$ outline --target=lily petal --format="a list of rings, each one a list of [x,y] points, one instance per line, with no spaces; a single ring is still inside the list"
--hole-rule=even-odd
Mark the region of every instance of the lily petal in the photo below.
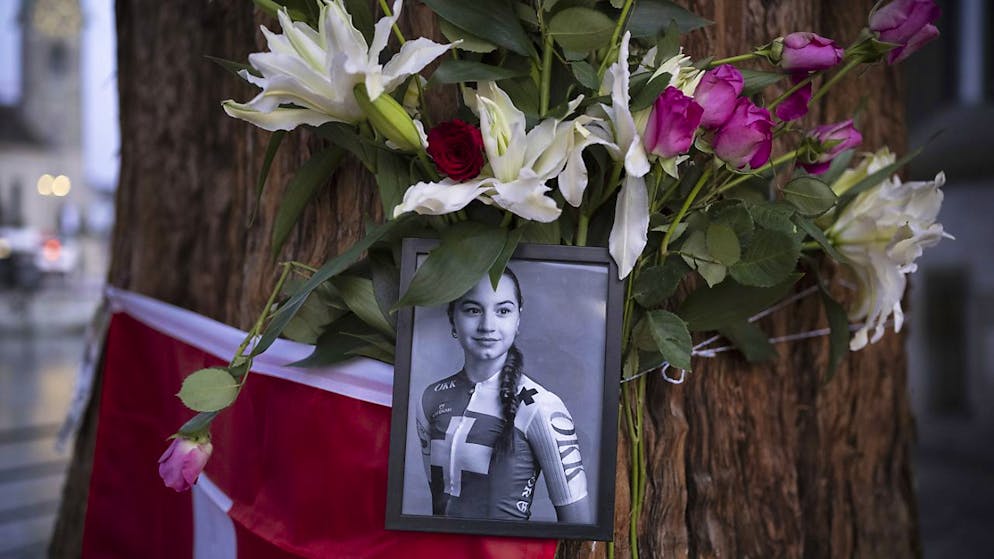
[[[524,113],[515,107],[507,94],[493,82],[481,82],[477,94],[477,99],[481,130],[487,157],[497,179],[502,182],[510,182],[517,179],[524,162],[526,147],[525,118]]]
[[[614,125],[616,142],[620,149],[624,150],[625,169],[628,174],[639,177],[644,176],[650,169],[649,162],[636,129],[635,121],[630,110],[628,57],[629,51],[630,32],[626,32],[619,47],[618,60],[610,66],[612,110],[611,117]]]
[[[398,53],[384,65],[383,71],[384,81],[383,85],[386,90],[393,90],[407,77],[420,71],[426,66],[449,50],[451,45],[440,44],[425,38],[419,38],[405,42]]]
[[[329,115],[308,109],[288,108],[277,108],[266,112],[256,111],[244,104],[238,103],[232,100],[226,100],[222,104],[224,110],[229,116],[249,122],[263,129],[270,131],[282,130],[287,131],[292,130],[303,123],[315,127],[328,122],[345,122]]]
[[[412,211],[425,215],[442,215],[460,210],[489,189],[487,185],[494,179],[488,178],[459,183],[450,179],[444,179],[439,182],[420,182],[408,188],[401,203],[393,209],[393,217]]]
[[[554,200],[544,194],[552,189],[545,186],[543,179],[535,176],[530,171],[525,170],[521,179],[506,183],[494,183],[495,194],[490,195],[495,204],[523,218],[540,222],[551,222],[557,219],[561,213]]]
[[[614,224],[609,239],[609,251],[618,266],[619,279],[624,279],[632,270],[647,242],[649,219],[648,195],[644,178],[627,175],[617,198]]]

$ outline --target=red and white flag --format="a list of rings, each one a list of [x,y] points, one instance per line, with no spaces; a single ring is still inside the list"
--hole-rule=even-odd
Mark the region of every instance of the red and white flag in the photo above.
[[[133,293],[110,289],[108,293],[114,312],[106,339],[96,444],[84,533],[83,558],[258,558],[430,558],[451,557],[552,559],[556,541],[393,531],[384,530],[392,368],[377,362],[360,359],[334,368],[304,370],[282,366],[308,354],[312,347],[281,340],[256,361],[241,396],[212,425],[214,453],[194,490],[181,494],[164,487],[157,473],[157,461],[172,432],[192,415],[175,396],[185,375],[202,367],[223,366],[246,334],[216,321]]]

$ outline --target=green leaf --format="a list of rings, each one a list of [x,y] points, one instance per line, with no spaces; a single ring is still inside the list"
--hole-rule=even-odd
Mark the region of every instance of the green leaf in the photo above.
[[[849,168],[850,163],[854,156],[856,149],[848,149],[836,156],[831,162],[828,170],[821,174],[818,178],[827,184],[831,185],[841,176],[843,172]]]
[[[640,111],[647,108],[651,107],[662,92],[669,84],[671,77],[670,73],[663,73],[649,80],[632,98],[630,105],[632,112]]]
[[[675,21],[681,33],[686,33],[693,30],[710,25],[712,22],[689,11],[673,2],[665,0],[638,0],[632,10],[628,25],[633,37],[654,39],[665,32],[671,21]]]
[[[850,334],[848,317],[844,308],[827,293],[822,289],[821,297],[830,329],[829,342],[829,361],[826,382],[832,378],[843,359],[849,352],[849,346]]]
[[[731,200],[724,200],[715,204],[708,211],[708,215],[712,222],[725,224],[731,228],[742,243],[747,243],[751,238],[754,228],[753,220],[748,210],[740,202]]]
[[[582,7],[570,7],[559,12],[554,15],[548,25],[548,33],[562,48],[577,51],[585,52],[595,50],[607,46],[611,39],[616,23],[609,17],[603,13],[593,9]]]
[[[559,220],[547,223],[530,221],[519,228],[523,231],[521,242],[556,245],[560,244],[560,223]]]
[[[574,76],[580,84],[595,92],[599,90],[599,79],[596,70],[587,61],[574,61],[570,65]]]
[[[446,230],[440,244],[430,252],[426,260],[415,273],[407,290],[392,310],[407,306],[432,306],[447,303],[461,296],[473,287],[493,265],[500,254],[506,242],[507,230],[474,222],[460,222]]]
[[[393,349],[386,350],[377,345],[369,344],[365,344],[357,347],[346,352],[348,356],[356,356],[365,357],[383,362],[389,364],[394,364],[395,356]]]
[[[478,62],[463,60],[446,59],[439,66],[430,79],[435,83],[448,84],[464,82],[485,81],[495,81],[523,76],[527,74],[518,69],[494,66]]]
[[[811,176],[800,176],[788,182],[783,188],[784,198],[798,210],[803,216],[816,216],[824,213],[834,206],[837,197],[828,184]]]
[[[457,49],[469,52],[480,53],[488,53],[494,51],[497,47],[492,43],[482,39],[454,25],[443,19],[439,19],[439,28],[441,32],[450,42],[455,43],[459,40],[459,43],[454,45]]]
[[[339,292],[346,305],[359,318],[368,325],[392,338],[396,335],[394,329],[382,314],[376,300],[372,281],[369,279],[345,275],[335,276],[330,280]]]
[[[693,231],[681,247],[681,255],[684,260],[691,268],[696,270],[705,280],[709,286],[714,286],[720,283],[725,279],[728,269],[711,255],[707,247],[706,235],[704,231]]]
[[[791,237],[797,234],[797,228],[792,219],[794,212],[791,206],[782,204],[758,203],[747,206],[751,217],[755,225],[763,229],[771,230],[779,232]]]
[[[679,54],[681,45],[680,41],[681,37],[679,28],[675,21],[672,19],[664,34],[657,40],[656,45],[657,49],[654,63],[658,66],[664,61],[669,59]]]
[[[741,249],[738,238],[734,230],[730,226],[723,223],[712,223],[708,226],[706,242],[708,251],[713,258],[726,266],[730,266],[738,262],[741,256]]]
[[[353,357],[349,352],[366,344],[365,341],[353,335],[346,335],[346,333],[358,334],[371,333],[368,326],[353,314],[347,314],[329,326],[321,335],[316,342],[314,351],[304,359],[289,364],[289,366],[309,368],[328,366]]]
[[[746,319],[780,301],[788,293],[792,286],[802,275],[793,274],[787,279],[772,287],[751,287],[728,281],[712,288],[700,288],[691,293],[683,302],[678,311],[692,331],[716,330]]]
[[[515,12],[507,2],[502,0],[470,1],[462,0],[423,0],[427,5],[441,18],[464,30],[502,47],[525,56],[534,55],[534,49]]]
[[[275,19],[281,8],[286,5],[288,14],[293,21],[300,21],[307,22],[309,18],[308,13],[290,5],[292,3],[284,1],[280,2],[272,0],[253,0],[254,4]]]
[[[739,68],[740,73],[742,74],[744,82],[742,96],[750,97],[760,92],[767,87],[785,79],[788,75],[778,72],[762,71]]]
[[[326,327],[347,312],[344,303],[337,303],[341,306],[329,304],[328,298],[337,298],[337,293],[332,293],[333,288],[326,283],[311,293],[307,298],[297,314],[289,321],[284,329],[283,334],[286,338],[302,343],[314,344]]]
[[[670,312],[662,310],[656,310],[648,312],[646,316],[650,332],[660,354],[673,366],[687,370],[691,369],[692,340],[686,324],[680,317]]]
[[[395,207],[401,203],[405,192],[413,183],[408,160],[400,155],[386,151],[378,151],[376,154],[377,162],[375,178],[385,216],[391,216]]]
[[[825,251],[828,254],[839,263],[849,263],[849,259],[837,250],[827,238],[824,233],[814,222],[809,219],[799,215],[795,215],[794,220],[797,225],[817,242]]]
[[[674,294],[681,280],[690,269],[681,258],[667,258],[663,264],[645,268],[637,275],[632,290],[632,296],[639,304],[646,308],[653,308],[658,306]]]
[[[390,313],[390,309],[394,306],[399,298],[400,274],[390,251],[371,251],[369,253],[370,269],[375,298],[380,311],[390,324],[392,329],[396,329],[397,315]]]
[[[221,58],[208,55],[203,56],[243,80],[246,79],[240,74],[243,70],[260,78],[262,74],[250,65]]]
[[[754,323],[743,320],[728,325],[719,329],[719,333],[730,341],[736,348],[740,350],[750,363],[769,361],[777,357],[777,352],[769,341],[766,333]]]
[[[237,397],[239,386],[238,382],[224,368],[206,368],[194,372],[186,377],[178,394],[184,405],[192,410],[202,412],[213,412],[228,407]]]
[[[342,160],[344,153],[340,148],[331,147],[316,154],[303,164],[284,192],[275,220],[272,233],[272,255],[275,259],[280,251],[285,240],[294,226],[307,203],[322,185],[327,184],[332,175]]]
[[[786,278],[795,270],[800,251],[792,238],[780,232],[769,230],[760,230],[755,233],[741,260],[729,268],[729,272],[735,280],[742,284],[763,287],[768,287],[778,284]]]
[[[365,139],[358,135],[353,126],[335,122],[323,124],[316,129],[319,136],[352,153],[370,172],[375,173],[378,150]]]
[[[256,202],[252,209],[247,225],[251,226],[256,218],[267,179],[273,160],[287,132],[282,130],[279,130],[272,133],[264,158],[257,182],[256,189]]]
[[[523,229],[520,227],[509,232],[503,248],[494,263],[489,270],[489,274],[492,286],[496,292],[501,277],[505,270],[507,263],[515,251],[524,233]]]
[[[371,228],[363,239],[357,242],[344,252],[328,261],[275,312],[259,341],[253,349],[251,355],[258,355],[265,351],[281,333],[287,324],[298,311],[312,291],[329,279],[340,273],[358,259],[360,255],[392,230],[408,222],[410,215],[405,215],[398,218]]]

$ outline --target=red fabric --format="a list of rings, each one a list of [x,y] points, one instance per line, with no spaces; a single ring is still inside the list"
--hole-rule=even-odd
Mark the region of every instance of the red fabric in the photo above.
[[[390,412],[388,408],[263,375],[251,375],[236,404],[213,422],[214,453],[205,472],[234,501],[229,516],[235,521],[239,558],[330,557],[432,559],[443,557],[516,558],[536,559],[553,557],[556,541],[392,531],[384,530]],[[189,493],[177,494],[163,486],[156,473],[156,461],[166,446],[165,438],[190,416],[176,396],[183,376],[200,367],[223,365],[219,360],[151,329],[125,314],[114,315],[108,336],[96,451],[84,537],[84,557],[190,557],[192,548],[192,505]]]

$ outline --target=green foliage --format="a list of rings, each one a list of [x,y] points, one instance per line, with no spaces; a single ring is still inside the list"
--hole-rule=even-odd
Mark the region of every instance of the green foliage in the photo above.
[[[681,247],[681,255],[686,263],[703,277],[708,285],[713,287],[724,280],[729,269],[710,254],[708,249],[706,231],[696,230],[689,235]]]
[[[686,324],[680,317],[670,312],[662,310],[654,310],[648,312],[645,317],[647,328],[656,346],[657,351],[673,366],[687,370],[691,369],[692,340]]]
[[[283,332],[286,338],[302,343],[313,344],[328,325],[347,312],[347,308],[337,292],[330,283],[324,283],[312,292],[308,296],[298,313],[288,322]],[[299,281],[297,287],[304,282]]]
[[[690,269],[680,258],[668,258],[660,265],[647,267],[638,274],[633,285],[632,296],[640,305],[646,308],[652,308],[660,306],[665,300],[673,295],[682,279]]]
[[[272,133],[264,158],[257,182],[256,189],[256,200],[248,220],[248,226],[252,225],[258,212],[268,175],[274,158],[279,149],[283,139],[286,135],[286,131],[277,131]]]
[[[424,3],[442,19],[465,31],[472,33],[487,41],[525,56],[535,56],[534,49],[516,14],[505,0],[470,1],[462,0],[424,0]]]
[[[527,76],[527,71],[523,69],[495,66],[473,61],[448,59],[443,61],[432,76],[432,82],[446,84],[465,82],[490,81],[495,81],[518,77]]]
[[[288,185],[283,195],[274,223],[272,233],[272,254],[274,258],[278,255],[286,238],[294,226],[307,203],[317,192],[320,187],[327,184],[332,175],[341,162],[344,152],[336,147],[330,147],[317,153],[302,166]]]
[[[192,410],[202,412],[212,412],[220,410],[230,405],[236,398],[239,388],[239,384],[225,368],[206,368],[198,370],[186,377],[178,395],[185,406]]]
[[[583,7],[570,7],[556,13],[548,24],[548,32],[555,42],[565,49],[581,52],[586,52],[602,48],[608,45],[612,36],[615,26],[615,21],[600,11]]]
[[[800,278],[800,274],[793,274],[785,280],[771,287],[760,287],[746,286],[730,281],[724,282],[720,285],[710,288],[699,288],[689,295],[680,305],[678,313],[686,322],[691,331],[718,330],[745,319],[767,308],[783,298],[789,291],[792,285]]]
[[[316,342],[314,351],[308,357],[290,364],[290,366],[310,368],[328,366],[356,356],[351,352],[368,344],[366,341],[356,335],[367,335],[376,334],[373,330],[354,314],[349,313],[343,316],[327,327]]]
[[[439,28],[442,34],[450,41],[454,43],[459,42],[455,46],[457,49],[469,52],[485,54],[496,50],[497,46],[490,42],[480,38],[452,24],[445,20],[439,19]]]
[[[744,285],[767,287],[773,286],[783,281],[795,270],[800,251],[799,247],[792,238],[778,231],[772,230],[759,230],[753,236],[741,259],[729,268],[729,272],[736,281]]]
[[[770,343],[766,333],[755,324],[744,320],[740,320],[731,323],[719,329],[719,333],[727,339],[752,363],[767,361],[774,359],[777,355],[776,351]]]
[[[345,304],[356,316],[366,324],[386,335],[389,339],[393,339],[395,335],[394,328],[387,320],[381,311],[376,299],[372,280],[348,275],[339,275],[328,280],[334,285]]]
[[[850,334],[848,317],[844,308],[823,289],[821,294],[821,298],[830,329],[829,342],[829,362],[826,374],[826,381],[832,378],[839,365],[848,353]]]
[[[586,61],[581,60],[572,62],[570,66],[574,76],[580,84],[595,92],[598,91],[600,82],[596,69]]]
[[[641,0],[635,3],[629,19],[629,28],[634,38],[649,38],[654,39],[664,33],[669,27],[671,21],[675,22],[680,32],[684,33],[710,25],[712,22],[699,16],[676,4],[667,0]]]
[[[630,103],[631,111],[636,112],[651,107],[656,100],[668,85],[671,78],[670,73],[663,73],[650,80],[646,81],[651,75],[647,72],[642,75],[642,79],[633,78],[630,89],[635,92],[632,97]]]
[[[423,264],[418,268],[407,290],[396,304],[395,309],[407,306],[432,306],[447,303],[461,296],[475,285],[493,266],[506,244],[507,230],[474,222],[460,222],[446,229],[439,245],[431,251]]]
[[[794,206],[803,216],[817,216],[823,214],[834,206],[837,198],[828,184],[814,177],[805,175],[793,179],[782,188],[785,200]]]
[[[732,227],[724,223],[718,222],[712,222],[708,227],[706,235],[706,244],[708,253],[716,260],[723,265],[728,266],[734,265],[740,260],[741,254],[741,247],[737,236]]]
[[[524,228],[517,228],[508,233],[504,246],[489,271],[489,276],[494,290],[496,290],[509,260],[513,255],[524,234]]]
[[[787,75],[779,72],[763,71],[739,68],[739,70],[743,77],[744,82],[742,96],[750,97],[760,92],[769,86],[779,82],[787,77]]]

